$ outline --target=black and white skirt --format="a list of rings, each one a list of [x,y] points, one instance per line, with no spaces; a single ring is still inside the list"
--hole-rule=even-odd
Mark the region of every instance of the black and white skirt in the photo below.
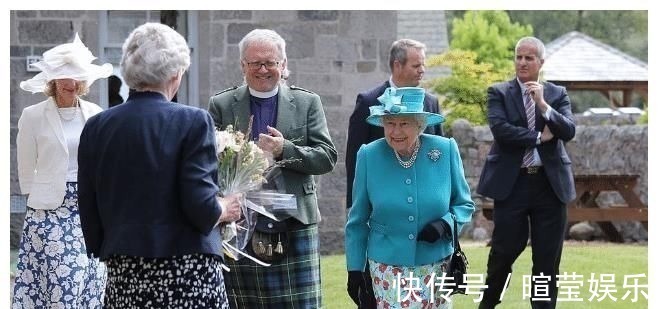
[[[105,261],[108,272],[107,285],[105,299],[105,308],[220,308],[225,309],[229,308],[221,265],[221,257],[207,254],[192,254],[167,258],[148,258],[128,256],[113,256]]]

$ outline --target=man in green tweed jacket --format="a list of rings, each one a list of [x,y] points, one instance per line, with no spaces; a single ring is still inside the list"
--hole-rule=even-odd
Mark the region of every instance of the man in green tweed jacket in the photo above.
[[[301,88],[284,84],[288,75],[285,42],[275,31],[263,29],[254,29],[239,42],[240,62],[246,85],[231,88],[218,93],[210,98],[209,109],[216,126],[223,130],[228,124],[243,132],[247,131],[250,117],[253,116],[251,139],[255,140],[260,148],[267,152],[271,152],[275,160],[287,160],[282,172],[286,193],[295,194],[299,212],[291,218],[278,223],[259,215],[254,237],[271,238],[275,244],[283,238],[283,254],[275,254],[269,267],[260,266],[249,259],[225,260],[231,271],[225,274],[228,297],[232,308],[321,308],[321,295],[318,224],[320,217],[313,175],[320,175],[332,171],[337,159],[337,152],[329,134],[320,98],[317,94]]]

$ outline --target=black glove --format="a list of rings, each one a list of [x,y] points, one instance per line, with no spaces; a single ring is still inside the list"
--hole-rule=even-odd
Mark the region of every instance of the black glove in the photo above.
[[[418,241],[424,241],[432,243],[436,242],[439,238],[447,238],[451,237],[452,233],[451,234],[450,225],[446,221],[442,219],[438,219],[438,220],[430,222],[424,226],[418,235]]]
[[[372,285],[372,278],[370,272],[366,270],[365,275],[365,287],[360,290],[359,296],[360,304],[358,305],[358,309],[377,309],[377,305]],[[367,262],[366,269],[369,269]]]
[[[349,295],[352,300],[356,305],[360,305],[359,294],[367,291],[367,282],[366,278],[367,274],[366,272],[356,271],[348,271],[348,275],[347,290]]]

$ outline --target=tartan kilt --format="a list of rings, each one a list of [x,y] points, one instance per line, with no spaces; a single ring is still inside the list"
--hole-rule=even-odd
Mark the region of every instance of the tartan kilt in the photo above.
[[[229,302],[231,309],[259,309],[282,308],[287,309],[304,308],[321,308],[321,291],[319,245],[319,235],[317,223],[302,229],[289,232],[289,249],[285,257],[279,263],[272,263],[270,267],[261,266],[246,258],[242,258],[237,261],[225,256],[226,265],[230,268],[230,272],[224,272],[225,282]]]

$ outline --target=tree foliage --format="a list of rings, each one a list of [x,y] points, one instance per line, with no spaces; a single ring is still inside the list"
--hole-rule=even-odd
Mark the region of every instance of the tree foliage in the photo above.
[[[644,61],[648,60],[648,11],[644,10],[539,10],[533,11],[509,10],[507,14],[512,22],[517,23],[531,25],[535,36],[547,44],[564,34],[573,31],[579,31],[598,40]],[[452,35],[453,20],[462,19],[468,11],[454,10],[456,11],[446,11],[446,16],[448,27],[448,33]]]
[[[542,40],[547,44],[570,31],[578,31],[644,61],[648,60],[648,11],[642,11],[578,10],[580,11],[509,11],[510,18],[515,21],[532,24],[535,31],[535,36]],[[608,98],[592,91],[570,91],[570,95],[574,112],[582,112],[591,107],[609,106]],[[643,97],[633,95],[631,106],[642,107],[646,102]]]
[[[492,63],[496,69],[501,70],[509,69],[513,65],[514,47],[516,43],[521,37],[529,35],[533,33],[532,26],[529,25],[525,26],[518,23],[512,23],[507,13],[503,11],[469,11],[464,14],[463,18],[458,18],[453,20],[452,37],[450,44],[450,48],[455,49],[470,50],[477,53],[477,63]]]
[[[429,81],[429,86],[437,93],[443,97],[442,104],[442,111],[446,118],[446,126],[450,127],[453,121],[459,118],[463,118],[476,125],[486,124],[487,95],[486,90],[492,84],[512,77],[514,70],[513,63],[514,47],[519,38],[532,34],[532,27],[512,23],[504,11],[469,11],[464,14],[462,18],[454,18],[452,28],[452,38],[450,44],[450,50],[440,55],[428,58],[428,66],[448,66],[452,72],[450,76],[437,78]]]
[[[532,25],[533,35],[541,40],[546,44],[571,31],[578,31],[644,61],[648,60],[648,12],[644,10],[619,10],[615,11],[605,10],[593,10],[525,11],[511,10],[507,12],[511,22]],[[608,106],[608,98],[595,91],[570,91],[570,95],[574,112],[581,112],[590,107],[603,106]],[[448,23],[448,32],[454,36],[458,33],[453,30],[459,22],[454,21],[466,19],[467,14],[473,14],[467,11],[446,11],[446,16]],[[634,95],[631,106],[641,107],[646,104],[646,100],[642,97]],[[475,42],[471,45],[486,44],[482,42]],[[453,49],[452,41],[456,41],[453,36],[451,43]],[[486,54],[488,49],[482,49]]]
[[[644,61],[648,60],[648,11],[631,11],[591,10],[569,11],[561,10],[559,11],[508,11],[511,20],[533,26],[535,36],[547,44],[564,34],[575,30],[583,33]]]
[[[438,78],[431,82],[432,89],[443,96],[442,109],[447,121],[445,125],[449,127],[457,118],[463,118],[476,125],[482,125],[487,123],[486,115],[487,87],[493,83],[504,79],[509,72],[496,70],[491,63],[477,63],[477,52],[456,49],[452,49],[442,54],[430,57],[428,61],[428,66],[449,66],[451,70],[451,76]]]

